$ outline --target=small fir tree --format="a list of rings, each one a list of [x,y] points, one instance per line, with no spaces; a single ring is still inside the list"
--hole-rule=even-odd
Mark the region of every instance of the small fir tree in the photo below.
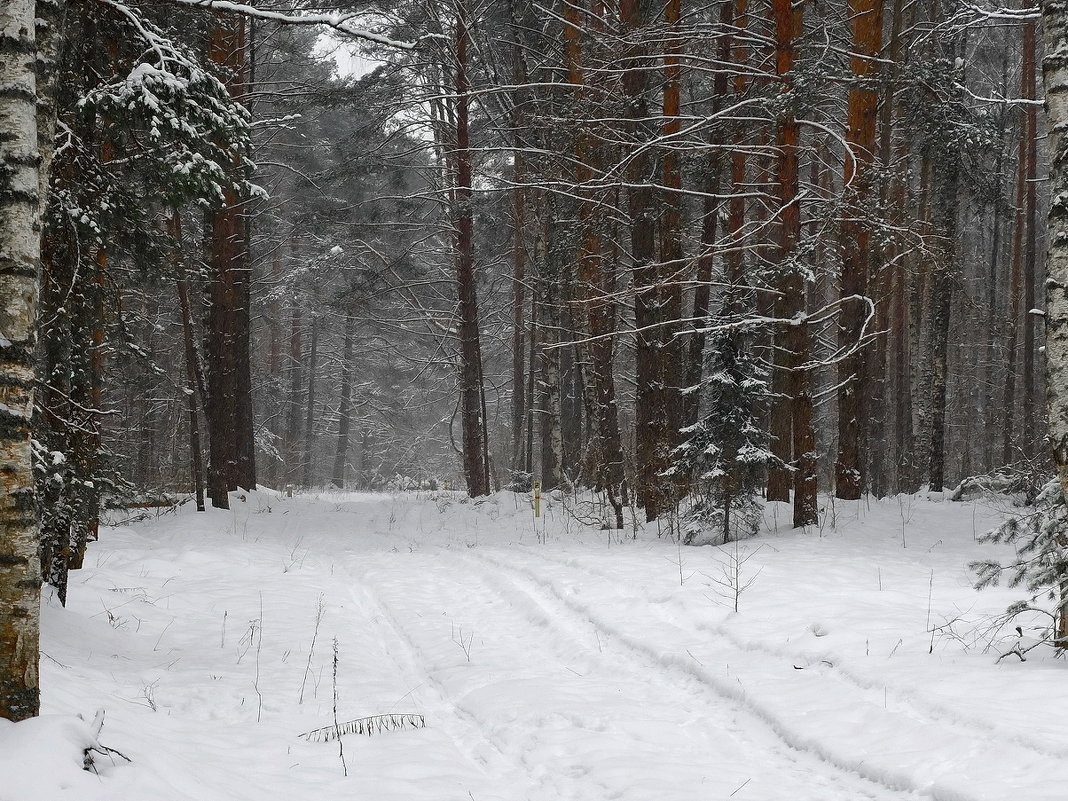
[[[750,334],[742,329],[728,328],[711,333],[707,349],[705,376],[701,384],[689,390],[702,392],[701,413],[698,423],[681,430],[689,438],[675,450],[676,463],[671,472],[686,472],[703,491],[703,497],[694,508],[685,538],[686,545],[705,542],[701,532],[713,532],[712,537],[725,543],[754,534],[759,520],[759,508],[756,501],[757,490],[762,476],[768,467],[779,462],[770,449],[770,435],[759,423],[770,398],[767,369],[752,356],[749,347]]]
[[[1013,604],[1007,611],[1010,616],[1033,608],[1043,595],[1056,606],[1056,631],[1051,633],[1055,645],[1062,649],[1068,647],[1068,504],[1058,481],[1052,480],[1045,485],[1028,513],[1010,516],[1000,526],[981,537],[980,542],[1012,544],[1016,549],[1016,558],[1007,564],[992,560],[973,561],[970,566],[977,573],[976,588],[998,585],[1006,575],[1010,587],[1023,587],[1031,594],[1030,598]]]

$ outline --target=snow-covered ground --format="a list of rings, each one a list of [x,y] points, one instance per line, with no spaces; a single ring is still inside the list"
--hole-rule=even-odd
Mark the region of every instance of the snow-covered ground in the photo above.
[[[941,801],[1062,801],[1068,761],[1068,665],[1044,651],[997,662],[990,620],[1020,595],[1010,590],[973,591],[967,562],[1004,551],[974,541],[1002,515],[992,504],[904,498],[877,503],[836,503],[836,527],[791,532],[785,507],[770,506],[763,535],[738,547],[681,548],[652,531],[631,536],[588,528],[556,501],[535,525],[527,497],[503,493],[476,505],[456,495],[324,495],[284,498],[254,492],[228,512],[180,512],[105,530],[72,580],[67,610],[49,599],[44,615],[42,685],[46,717],[28,724],[0,724],[0,800],[167,801],[366,799],[377,801],[697,801],[842,801],[931,798]],[[339,742],[306,741],[299,734],[334,724],[335,692],[338,723],[378,714],[422,714],[426,726],[344,737]],[[78,770],[80,750],[92,735],[90,723],[98,709],[106,711],[100,742],[130,758],[96,756],[99,776]]]

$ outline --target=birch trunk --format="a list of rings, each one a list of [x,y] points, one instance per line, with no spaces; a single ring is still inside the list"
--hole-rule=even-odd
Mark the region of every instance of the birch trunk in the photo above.
[[[34,381],[34,353],[40,253],[40,210],[43,203],[38,153],[35,17],[34,0],[9,0],[0,6],[0,84],[6,88],[0,97],[0,163],[4,164],[0,179],[0,717],[16,721],[39,714],[38,661],[41,572],[40,568],[30,440]]]
[[[1068,155],[1066,151],[1065,132],[1068,127],[1068,8],[1062,0],[1044,0],[1041,7],[1044,36],[1043,76],[1050,162],[1050,206],[1048,214],[1048,237],[1046,297],[1047,309],[1045,332],[1049,434],[1059,482],[1063,492],[1068,493]],[[1057,635],[1061,642],[1068,633],[1068,589],[1062,581]]]

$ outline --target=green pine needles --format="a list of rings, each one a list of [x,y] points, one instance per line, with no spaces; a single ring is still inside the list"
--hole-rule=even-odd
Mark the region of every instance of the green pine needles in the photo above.
[[[1055,479],[1043,486],[1030,512],[1009,517],[997,528],[982,537],[981,542],[1010,544],[1016,547],[1016,558],[1007,564],[992,560],[982,560],[971,563],[970,567],[977,573],[976,588],[999,585],[1004,578],[1011,587],[1024,587],[1031,595],[1031,599],[1013,604],[1007,611],[1010,616],[1032,608],[1034,603],[1043,595],[1057,605],[1058,631],[1065,631],[1065,615],[1068,608],[1068,508],[1063,491]],[[1063,636],[1057,635],[1058,645],[1063,646]]]
[[[745,329],[725,328],[711,332],[708,342],[705,376],[701,385],[690,390],[702,392],[700,417],[697,423],[684,429],[688,439],[675,450],[676,463],[670,472],[684,471],[690,474],[696,486],[703,487],[703,497],[692,510],[684,539],[685,544],[705,544],[711,542],[728,542],[754,534],[761,515],[756,496],[764,471],[779,461],[770,450],[770,435],[760,422],[771,396],[767,368],[752,356],[750,344],[751,336]]]

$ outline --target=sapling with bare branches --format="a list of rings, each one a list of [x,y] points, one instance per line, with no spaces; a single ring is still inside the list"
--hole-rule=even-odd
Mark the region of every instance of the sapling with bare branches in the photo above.
[[[702,574],[710,581],[707,585],[716,596],[730,604],[735,612],[740,612],[740,599],[743,593],[752,587],[762,571],[763,567],[752,573],[745,567],[761,548],[751,551],[740,546],[737,540],[728,547],[722,547],[716,550],[719,575]]]
[[[319,630],[325,611],[325,595],[319,594],[317,601],[316,612],[312,638],[305,670],[302,680],[298,704],[302,704],[303,702],[306,684],[310,674],[316,641]]]

